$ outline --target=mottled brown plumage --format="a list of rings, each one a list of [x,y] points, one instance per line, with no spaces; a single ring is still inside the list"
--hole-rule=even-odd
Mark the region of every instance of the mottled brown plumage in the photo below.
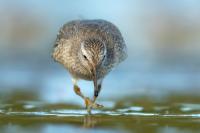
[[[76,20],[67,23],[61,28],[57,37],[53,52],[53,58],[58,62],[63,65],[69,71],[72,76],[75,87],[76,85],[76,80],[81,79],[89,80],[93,80],[95,88],[94,97],[95,95],[94,102],[101,88],[102,79],[111,71],[112,67],[113,68],[121,62],[127,57],[126,46],[122,36],[120,32],[116,26],[109,22],[104,20]],[[84,99],[86,98],[81,94]]]

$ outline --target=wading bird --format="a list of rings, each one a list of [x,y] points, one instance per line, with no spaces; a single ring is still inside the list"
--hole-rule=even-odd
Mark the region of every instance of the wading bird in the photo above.
[[[59,62],[61,64],[68,70],[71,75],[75,93],[84,99],[85,103],[88,113],[90,113],[92,108],[98,108],[103,107],[102,105],[95,103],[96,99],[98,96],[101,89],[103,79],[111,70],[113,68],[121,62],[126,59],[127,55],[125,42],[120,32],[117,27],[113,24],[107,21],[103,20],[75,20],[67,23],[61,28],[57,36],[56,43],[55,43],[52,55],[55,61]],[[77,84],[77,80],[81,79],[93,81],[94,85],[94,96],[92,100],[89,98],[84,96],[81,91]]]

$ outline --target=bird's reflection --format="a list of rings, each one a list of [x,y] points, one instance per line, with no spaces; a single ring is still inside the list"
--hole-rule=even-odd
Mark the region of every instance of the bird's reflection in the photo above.
[[[85,115],[83,121],[83,127],[86,128],[91,128],[95,127],[95,125],[99,122],[97,117],[90,115]]]

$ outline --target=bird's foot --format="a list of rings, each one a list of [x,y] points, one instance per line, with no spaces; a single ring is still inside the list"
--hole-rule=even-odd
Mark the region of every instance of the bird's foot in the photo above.
[[[87,97],[85,99],[84,97],[86,107],[89,114],[91,113],[91,110],[92,108],[97,109],[105,107],[104,106],[94,102]]]

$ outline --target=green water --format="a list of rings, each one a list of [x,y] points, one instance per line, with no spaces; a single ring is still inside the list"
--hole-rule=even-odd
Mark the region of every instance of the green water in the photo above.
[[[86,110],[82,107],[78,105],[69,104],[65,103],[50,103],[38,100],[31,101],[25,97],[20,96],[23,99],[16,99],[16,97],[12,99],[2,101],[0,105],[0,128],[1,133],[31,133],[35,132],[42,133],[57,132],[61,133],[78,132],[106,132],[110,133],[115,132],[123,132],[146,133],[200,133],[200,97],[192,95],[191,96],[183,95],[175,95],[162,98],[158,98],[143,96],[139,96],[135,98],[128,97],[123,99],[115,100],[113,106],[103,108],[102,110],[93,110],[93,115],[87,115]]]

